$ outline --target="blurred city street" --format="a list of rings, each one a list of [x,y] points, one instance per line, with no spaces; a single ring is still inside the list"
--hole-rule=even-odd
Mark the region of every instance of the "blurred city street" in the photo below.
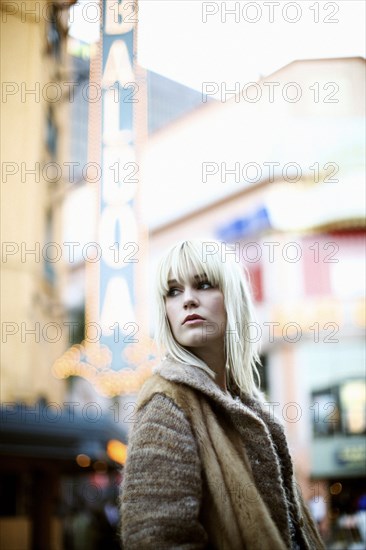
[[[235,260],[247,270],[255,299],[257,322],[239,337],[261,342],[261,382],[269,410],[283,422],[300,487],[328,550],[366,550],[366,510],[365,253],[366,249],[365,120],[365,3],[360,1],[268,2],[181,0],[1,0],[1,199],[0,550],[92,550],[121,548],[118,502],[138,390],[160,360],[154,340],[154,279],[157,263],[164,250],[179,239],[201,238],[216,251],[213,241],[221,241],[222,262],[230,252],[225,244],[235,245]]]

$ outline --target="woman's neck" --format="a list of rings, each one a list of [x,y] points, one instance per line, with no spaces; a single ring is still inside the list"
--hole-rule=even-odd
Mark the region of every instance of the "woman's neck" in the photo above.
[[[225,392],[227,391],[226,376],[226,357],[222,346],[219,350],[215,349],[208,349],[188,348],[190,352],[206,363],[210,369],[216,373],[215,381],[220,388]]]

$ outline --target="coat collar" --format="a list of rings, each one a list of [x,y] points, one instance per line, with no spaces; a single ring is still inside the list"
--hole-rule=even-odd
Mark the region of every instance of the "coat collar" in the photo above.
[[[194,365],[179,362],[168,355],[161,364],[153,369],[153,374],[158,374],[167,380],[178,383],[184,384],[200,392],[230,413],[236,415],[246,413],[263,425],[263,421],[260,417],[263,410],[260,402],[256,400],[244,393],[239,391],[239,388],[233,388],[230,394],[225,394],[212,378],[202,369]]]

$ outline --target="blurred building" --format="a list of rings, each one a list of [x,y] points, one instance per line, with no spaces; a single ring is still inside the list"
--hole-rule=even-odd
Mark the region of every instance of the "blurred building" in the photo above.
[[[274,413],[284,422],[304,497],[310,502],[325,537],[329,536],[348,547],[357,541],[357,535],[342,527],[342,518],[349,517],[356,523],[356,512],[361,509],[365,471],[365,349],[363,340],[365,325],[365,200],[364,169],[365,61],[359,58],[297,61],[230,96],[223,88],[221,100],[208,104],[203,97],[201,107],[152,135],[143,158],[145,213],[150,229],[151,268],[150,293],[153,297],[153,273],[158,257],[165,248],[180,239],[197,237],[235,243],[238,261],[248,268],[257,304],[258,322],[249,338],[260,339],[262,352],[262,380]]]
[[[32,404],[35,395],[59,402],[64,396],[66,386],[49,376],[49,366],[65,348],[66,332],[60,333],[57,326],[49,323],[63,320],[57,277],[62,263],[56,260],[59,252],[57,247],[45,243],[60,242],[59,208],[54,198],[54,190],[60,178],[58,168],[60,149],[65,146],[65,102],[53,102],[62,86],[57,84],[58,72],[63,70],[59,63],[64,43],[60,21],[62,11],[57,11],[53,2],[25,2],[3,2],[1,6],[2,18],[2,60],[1,67],[2,89],[2,109],[1,126],[3,139],[1,144],[2,162],[2,291],[2,323],[3,339],[1,367],[2,373],[1,401],[21,400]]]
[[[1,231],[2,236],[1,353],[0,510],[0,547],[9,550],[32,548],[45,550],[71,547],[75,533],[83,521],[98,525],[106,540],[111,542],[116,532],[105,535],[108,524],[103,506],[113,507],[118,488],[119,464],[125,436],[119,425],[116,408],[106,413],[94,393],[76,392],[72,380],[59,380],[51,367],[63,353],[82,341],[84,336],[84,263],[71,260],[64,242],[65,205],[70,195],[82,187],[87,143],[87,105],[71,95],[89,78],[89,49],[80,44],[70,54],[67,50],[68,11],[77,0],[11,1],[1,2],[1,64],[2,98],[1,116],[2,202]],[[82,518],[76,527],[80,509],[90,517]]]

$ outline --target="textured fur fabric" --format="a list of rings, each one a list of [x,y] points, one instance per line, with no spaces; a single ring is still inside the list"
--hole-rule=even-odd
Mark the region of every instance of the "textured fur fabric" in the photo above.
[[[232,395],[225,395],[209,375],[197,367],[166,359],[144,385],[138,396],[135,423],[130,435],[121,496],[121,528],[123,547],[128,550],[159,549],[271,550],[300,549],[312,550],[324,547],[295,482],[292,463],[282,426],[265,411],[259,402],[233,388]]]

